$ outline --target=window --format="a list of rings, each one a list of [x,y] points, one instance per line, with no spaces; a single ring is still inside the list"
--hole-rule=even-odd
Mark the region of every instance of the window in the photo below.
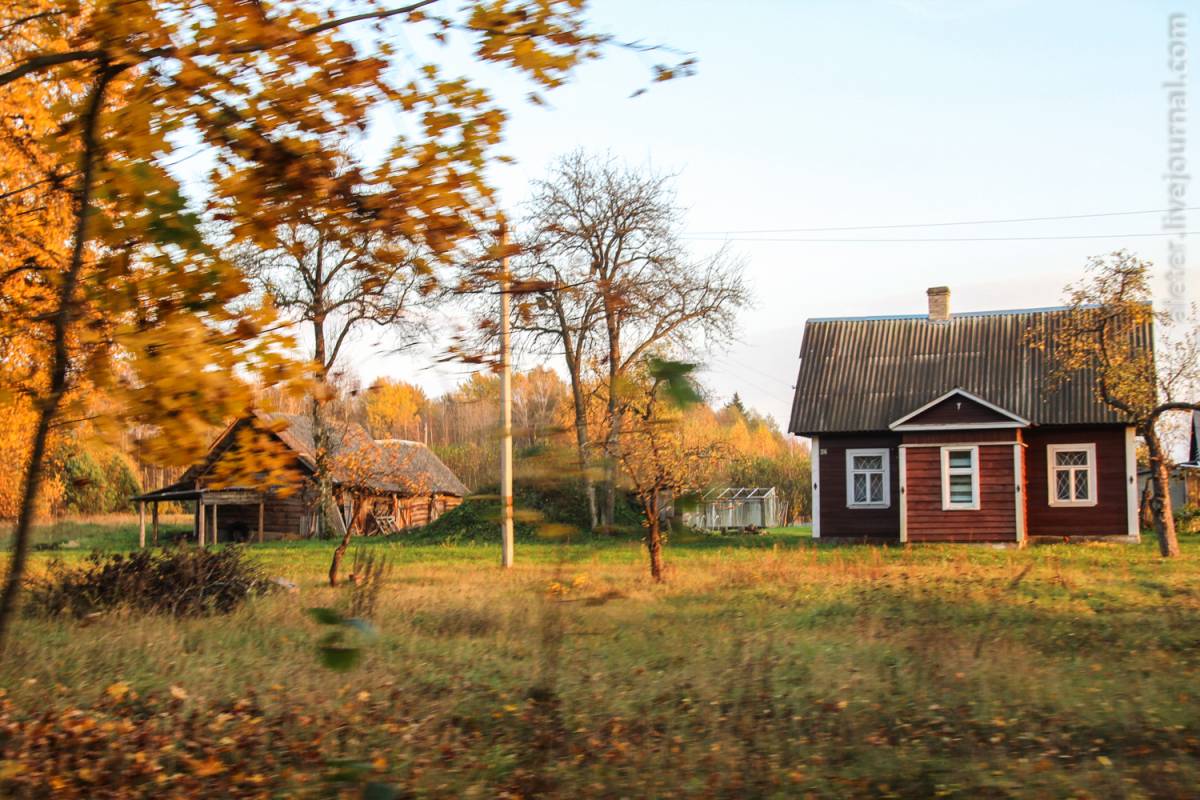
[[[886,508],[890,506],[890,480],[889,451],[885,449],[848,449],[846,453],[847,463],[847,506],[851,508]]]
[[[1054,506],[1093,506],[1097,504],[1096,489],[1096,461],[1094,444],[1048,445],[1049,505]]]
[[[979,484],[979,458],[977,445],[967,447],[945,447],[941,448],[942,472],[942,510],[976,510],[980,509]]]

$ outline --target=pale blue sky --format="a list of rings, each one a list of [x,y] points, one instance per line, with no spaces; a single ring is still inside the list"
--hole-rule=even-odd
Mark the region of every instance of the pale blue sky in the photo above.
[[[668,42],[699,57],[698,76],[652,87],[643,97],[628,99],[656,58],[617,53],[580,71],[572,86],[550,93],[548,109],[518,102],[528,86],[494,70],[480,75],[514,110],[504,150],[519,162],[493,171],[506,205],[515,207],[551,157],[576,147],[607,151],[632,162],[679,173],[678,189],[691,232],[918,223],[1161,209],[1165,207],[1167,16],[1173,11],[1192,11],[1191,25],[1200,27],[1200,10],[1182,3],[889,0],[842,2],[597,0],[591,14],[599,26],[625,38]],[[705,383],[721,398],[738,391],[748,403],[786,422],[803,325],[806,317],[920,312],[926,286],[949,284],[955,311],[1056,305],[1064,285],[1076,277],[1088,256],[1125,246],[1161,263],[1166,244],[1158,238],[1053,241],[934,243],[738,243],[757,302],[743,317],[741,341],[728,352],[705,358]],[[1159,214],[1074,221],[779,236],[890,238],[1119,234],[1160,231]],[[382,373],[417,381],[435,394],[455,384],[454,368],[428,369],[433,350],[384,358],[370,354],[377,337],[370,333],[354,348],[357,372],[367,381]],[[413,40],[415,58],[435,55],[431,46]],[[1195,161],[1200,127],[1196,122],[1189,153]],[[1191,298],[1199,280],[1190,274]],[[715,244],[697,240],[698,251]]]

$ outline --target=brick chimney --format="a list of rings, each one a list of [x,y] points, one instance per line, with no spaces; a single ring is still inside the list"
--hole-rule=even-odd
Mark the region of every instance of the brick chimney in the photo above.
[[[950,317],[950,288],[945,286],[927,288],[928,306],[928,316],[931,321],[947,321]]]

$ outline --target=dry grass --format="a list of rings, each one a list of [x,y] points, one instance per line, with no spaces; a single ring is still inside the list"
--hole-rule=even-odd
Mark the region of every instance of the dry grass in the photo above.
[[[356,670],[340,675],[319,667],[313,646],[322,631],[303,611],[312,606],[346,607],[349,592],[322,586],[330,544],[266,546],[255,551],[273,573],[297,579],[301,593],[264,598],[227,618],[183,621],[120,615],[84,626],[66,621],[24,619],[0,671],[6,702],[12,791],[47,787],[29,721],[51,712],[85,709],[97,724],[159,725],[193,755],[159,763],[161,778],[134,778],[132,732],[111,735],[89,776],[109,763],[133,795],[359,794],[365,781],[379,781],[413,797],[569,796],[602,797],[924,796],[1185,797],[1200,781],[1200,589],[1200,547],[1190,541],[1181,560],[1162,563],[1149,547],[1078,545],[1010,551],[947,547],[911,549],[819,548],[786,536],[761,547],[703,542],[669,548],[670,583],[658,587],[647,580],[641,552],[632,544],[523,547],[518,568],[503,574],[490,547],[410,548],[396,542],[372,544],[395,564],[375,614],[379,635]],[[78,781],[53,787],[60,796],[95,796],[95,784]],[[116,683],[131,691],[117,700],[106,691]]]

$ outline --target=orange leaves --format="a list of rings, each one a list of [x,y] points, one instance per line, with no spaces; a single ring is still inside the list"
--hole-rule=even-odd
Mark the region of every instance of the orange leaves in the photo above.
[[[36,409],[32,401],[24,395],[11,395],[0,400],[0,519],[13,519],[17,517],[20,506],[20,494],[30,455],[29,431],[33,428],[36,418]],[[59,479],[52,477],[43,481],[36,514],[40,517],[46,516],[63,495],[64,487]]]
[[[330,220],[348,241],[379,236],[396,244],[377,263],[399,267],[419,254],[420,292],[433,291],[438,264],[448,264],[496,215],[485,170],[501,137],[506,116],[486,90],[464,78],[444,77],[435,64],[411,75],[389,44],[399,24],[430,26],[439,40],[458,30],[475,38],[477,59],[513,67],[543,87],[554,87],[609,38],[589,31],[578,0],[472,0],[451,18],[424,11],[389,10],[364,0],[326,6],[293,0],[252,3],[204,0],[182,4],[136,1],[85,3],[79,12],[24,18],[0,11],[0,23],[16,26],[0,42],[0,247],[0,270],[25,282],[0,305],[0,343],[26,337],[11,363],[28,369],[30,386],[45,388],[48,320],[70,320],[69,387],[100,386],[117,400],[111,416],[152,428],[148,455],[176,463],[199,455],[211,425],[250,406],[249,382],[297,381],[301,366],[290,363],[287,343],[274,335],[270,308],[254,308],[242,268],[217,253],[240,247],[279,248],[288,227]],[[350,154],[385,101],[404,112],[405,134],[380,162],[363,163]],[[172,174],[180,162],[198,153],[213,164],[202,196],[188,196]],[[368,270],[357,277],[366,293],[378,292],[387,279]],[[78,296],[56,297],[64,275],[79,276]],[[17,12],[59,11],[59,4],[29,0]],[[70,257],[75,222],[84,233],[80,259]],[[40,56],[79,53],[43,69]],[[372,321],[391,323],[396,315],[373,313]],[[217,234],[205,229],[205,220],[223,223]],[[407,82],[395,86],[389,74],[400,71]]]
[[[277,496],[285,497],[303,488],[304,475],[298,467],[295,453],[286,446],[263,424],[256,421],[248,422],[236,433],[233,444],[214,464],[208,476],[208,486],[212,488],[244,488],[270,492]]]

